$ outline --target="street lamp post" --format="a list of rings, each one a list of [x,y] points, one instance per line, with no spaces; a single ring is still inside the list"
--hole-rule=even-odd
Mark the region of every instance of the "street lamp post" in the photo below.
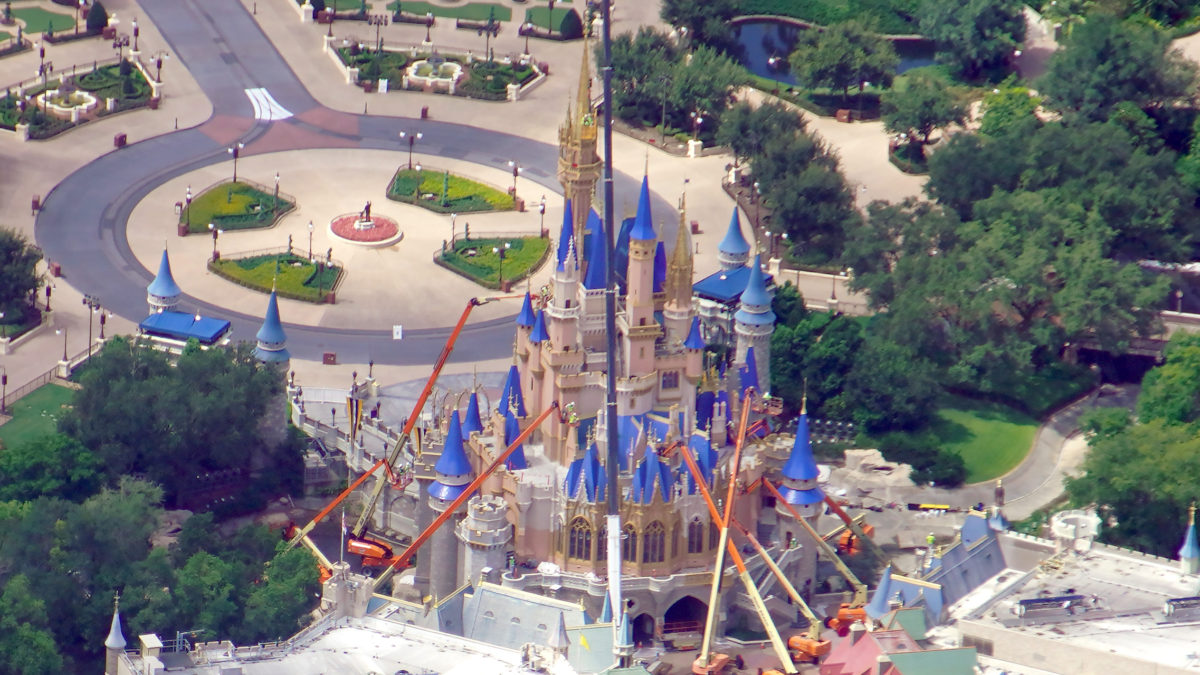
[[[451,213],[450,217],[451,227],[451,236],[450,240],[452,246],[453,245],[456,228],[456,221],[457,213]]]
[[[499,260],[498,269],[498,285],[502,291],[504,289],[504,285],[502,273],[502,267],[507,251],[511,245],[509,242],[505,242],[502,247],[493,247],[493,253],[497,254]]]
[[[212,259],[214,262],[219,260],[219,254],[217,249],[217,245],[219,234],[223,232],[216,227],[214,223],[209,223],[208,228],[212,235],[213,246]]]
[[[767,250],[768,249],[769,258],[773,258],[775,250],[773,233],[769,229],[763,232],[768,242]]]
[[[123,53],[123,48],[130,45],[130,38],[126,35],[121,35],[114,38],[112,45],[112,47],[118,51],[118,63],[124,62]]]
[[[99,319],[100,331],[99,338],[102,342],[105,338],[105,326],[108,313],[102,309],[100,311]]]
[[[92,333],[93,317],[101,307],[100,299],[89,294],[85,294],[81,303],[89,308],[89,329],[87,353],[87,358],[90,362],[90,358],[92,351]]]
[[[67,329],[65,326],[61,329],[56,329],[56,335],[60,333],[63,337],[63,351],[62,362],[68,362],[67,341]]]
[[[427,12],[426,19],[426,30],[425,43],[431,43],[431,39],[430,30],[433,24],[434,20],[434,16],[431,12]]]
[[[139,28],[136,17],[131,22],[133,38],[133,43],[132,52],[139,52],[138,46]]]
[[[190,205],[192,201],[192,192],[189,184],[186,190],[186,194],[185,198],[186,202],[185,210],[186,216],[186,222],[190,232],[191,225],[190,210]]]
[[[512,170],[513,182],[512,193],[515,202],[517,195],[517,185],[518,177],[521,171],[522,170],[518,161],[516,160],[510,160],[508,163]]]
[[[6,393],[8,377],[5,367],[0,366],[0,415],[6,414]]]
[[[156,68],[156,78],[155,76],[156,83],[161,83],[161,70],[165,59],[169,59],[169,54],[164,50],[159,50],[154,56],[154,61]]]
[[[311,219],[308,223],[308,232],[309,236],[308,243],[308,260],[311,262],[313,258],[313,241],[314,225]]]
[[[753,184],[755,209],[755,229],[758,229],[760,222],[759,217],[760,213],[761,191],[760,183],[756,180]]]
[[[278,171],[274,175],[274,196],[273,209],[272,213],[276,215],[278,211],[279,199],[279,189],[280,175]]]
[[[48,285],[45,288],[45,295],[46,299],[45,310],[47,312],[51,311],[51,304],[52,286]]]
[[[86,3],[86,0],[79,0],[76,4],[76,16],[75,31],[75,35],[79,35],[79,25],[81,18],[82,10]]]
[[[373,14],[368,16],[367,21],[368,25],[374,25],[376,28],[376,52],[377,54],[381,52],[382,44],[380,31],[382,26],[388,26],[388,16],[384,14]]]
[[[533,28],[533,24],[530,22],[526,22],[523,26],[525,30],[525,42],[524,55],[528,56],[530,54],[529,43],[529,38]]]
[[[423,138],[423,133],[419,132],[412,134],[402,131],[399,134],[400,139],[403,140],[407,138],[409,147],[408,156],[408,168],[410,171],[414,169],[413,158],[413,154],[415,142]]]
[[[693,122],[693,140],[698,140],[698,130],[703,121],[703,111],[696,110],[689,114]]]
[[[544,236],[543,233],[545,232],[544,223],[544,218],[546,210],[546,196],[542,194],[539,204],[540,225],[539,226],[539,236]]]
[[[227,149],[228,153],[233,157],[233,167],[232,182],[237,183],[237,164],[240,152],[244,147],[244,143],[239,142],[235,145]]]

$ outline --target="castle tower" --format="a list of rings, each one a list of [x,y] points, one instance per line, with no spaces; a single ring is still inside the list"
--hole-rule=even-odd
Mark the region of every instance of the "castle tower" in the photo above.
[[[1194,504],[1189,507],[1188,525],[1183,543],[1178,551],[1181,571],[1187,574],[1196,574],[1200,569],[1200,547],[1197,543],[1197,538],[1195,530],[1195,514],[1196,508]]]
[[[875,591],[865,609],[868,616],[873,620],[877,621],[891,610],[889,604],[891,592],[890,588],[892,568],[889,564],[882,573]]]
[[[654,370],[655,341],[662,332],[655,319],[654,286],[654,260],[657,238],[652,224],[648,178],[643,178],[637,213],[630,235],[625,318],[627,323],[625,332],[626,376],[635,377],[648,374]]]
[[[686,203],[681,201],[680,220],[676,240],[667,269],[664,291],[666,296],[666,301],[663,311],[668,345],[684,341],[689,337],[688,330],[693,326],[692,313],[693,254],[686,222]]]
[[[511,408],[505,413],[504,440],[504,450],[517,439],[521,432],[519,423]],[[510,471],[520,471],[528,468],[528,462],[524,452],[523,444],[516,447],[505,462],[506,469]]]
[[[437,477],[428,490],[429,497],[428,502],[436,520],[464,490],[473,478],[473,471],[464,449],[460,419],[457,410],[451,412],[449,427],[441,455],[434,468]],[[429,556],[436,562],[430,570],[430,593],[436,601],[448,597],[459,586],[457,539],[455,535],[465,509],[461,505],[449,524],[438,529],[431,538]]]
[[[119,669],[118,660],[128,643],[123,636],[119,611],[119,597],[115,597],[114,602],[114,609],[111,621],[109,633],[104,643],[106,656],[104,675],[118,675]]]
[[[734,206],[727,233],[718,247],[718,260],[723,270],[728,271],[745,266],[749,258],[751,247],[743,235],[741,230],[738,207]]]
[[[174,310],[178,304],[182,295],[182,291],[173,278],[167,251],[164,247],[157,274],[147,288],[147,300],[150,314]]]
[[[585,250],[587,259],[583,282],[581,333],[580,338],[584,349],[605,350],[604,314],[605,308],[605,291],[607,283],[608,256],[607,243],[603,222],[594,209],[589,209],[587,224],[589,234]]]
[[[573,233],[572,201],[568,200],[565,206],[555,271],[552,275],[553,296],[545,311],[549,320],[547,328],[549,340],[555,350],[562,351],[577,350],[578,334],[578,321],[580,312],[579,293],[580,271],[578,249]]]
[[[470,435],[475,432],[483,432],[483,427],[480,412],[477,392],[472,392],[469,398],[468,408],[462,422],[462,427],[464,438],[470,438]]]
[[[253,351],[254,357],[268,367],[275,369],[281,381],[285,378],[290,361],[290,354],[286,347],[287,339],[280,320],[277,298],[274,289],[270,294],[263,324],[256,335],[257,343]],[[288,410],[286,386],[281,388],[277,399],[273,400],[266,405],[258,426],[258,436],[267,446],[273,448],[278,447],[287,439],[287,422]],[[251,469],[257,471],[265,468],[266,457],[261,453],[253,453],[251,457]]]
[[[797,426],[793,448],[781,472],[783,480],[778,489],[783,501],[814,526],[823,509],[824,494],[818,484],[819,472],[813,456],[806,409],[806,403],[802,401],[802,407]],[[783,503],[777,503],[775,508],[782,532],[776,532],[776,537],[786,548],[796,541],[803,546],[803,554],[797,562],[797,572],[801,578],[811,578],[816,574],[817,556],[817,546],[794,520],[791,513]]]
[[[582,235],[587,217],[587,206],[591,204],[595,186],[601,176],[602,166],[597,149],[598,127],[591,103],[591,76],[589,56],[589,43],[585,40],[583,44],[583,54],[578,91],[574,111],[568,106],[566,121],[559,129],[559,153],[557,176],[563,187],[565,197],[575,205],[573,217],[573,231],[577,248],[582,242]]]
[[[480,580],[482,571],[490,568],[492,575],[498,576],[504,568],[507,554],[512,540],[512,527],[507,521],[507,502],[501,497],[480,495],[469,500],[467,514],[457,528],[455,533],[462,546],[463,563],[461,583],[477,584]],[[493,581],[497,579],[487,578],[483,580]]]
[[[286,347],[287,338],[281,323],[276,293],[273,289],[269,297],[267,309],[263,324],[256,335],[257,343],[253,353],[256,358],[265,363],[277,364],[284,370],[290,360],[290,354]]]
[[[518,357],[527,357],[529,349],[529,336],[535,320],[530,294],[526,291],[521,310],[516,318],[517,330],[514,348],[515,352]]]
[[[632,666],[632,660],[635,650],[635,646],[632,637],[632,632],[631,623],[628,614],[628,610],[624,610],[617,631],[617,638],[614,647],[614,652],[618,659],[619,665],[624,668]]]
[[[770,340],[776,317],[771,308],[772,299],[766,290],[764,277],[761,268],[760,255],[755,255],[746,287],[739,300],[739,308],[734,315],[734,326],[736,337],[736,351],[735,364],[746,365],[747,348],[753,346],[756,359],[757,379],[764,392],[769,391]]]

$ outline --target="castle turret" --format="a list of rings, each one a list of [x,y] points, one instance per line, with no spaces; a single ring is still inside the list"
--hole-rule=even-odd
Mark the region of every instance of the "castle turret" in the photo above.
[[[620,667],[625,668],[632,666],[632,659],[634,654],[635,648],[634,642],[632,636],[632,628],[627,609],[622,614],[620,622],[617,628],[616,641],[614,645],[614,654],[617,656]]]
[[[568,200],[565,207],[555,270],[552,276],[552,281],[554,286],[552,298],[546,310],[549,320],[547,328],[550,340],[556,350],[575,351],[578,337],[578,320],[580,312],[579,293],[580,271],[578,249],[575,239],[572,235],[573,220],[572,213],[572,203]]]
[[[760,256],[756,255],[750,270],[746,288],[740,296],[739,307],[734,316],[734,327],[737,338],[735,363],[745,366],[747,349],[753,345],[756,358],[757,380],[762,388],[761,393],[769,391],[770,340],[776,317],[771,308],[772,299],[766,288],[765,281],[761,268]]]
[[[663,311],[667,339],[668,343],[682,342],[689,337],[688,331],[692,323],[693,253],[686,224],[686,204],[681,201],[681,213],[675,244],[667,268],[664,289],[666,300]]]
[[[783,481],[778,490],[786,502],[805,518],[820,516],[824,495],[818,484],[819,472],[813,456],[806,409],[806,403],[802,402],[802,409],[797,424],[796,434],[792,450],[782,470]],[[791,517],[785,508],[780,505],[779,510],[781,517]]]
[[[255,357],[265,363],[279,364],[285,368],[290,359],[290,354],[286,348],[287,338],[281,323],[276,292],[273,290],[269,297],[266,314],[262,326],[256,335],[257,345],[253,352]]]
[[[182,295],[182,291],[173,278],[167,251],[164,247],[157,274],[147,288],[147,300],[150,314],[174,310],[178,304]]]
[[[522,307],[516,319],[517,329],[515,341],[515,350],[518,357],[527,357],[529,348],[529,336],[534,323],[535,318],[532,306],[532,301],[529,292],[526,292],[523,301]]]
[[[127,644],[122,632],[121,622],[119,612],[119,598],[114,598],[114,609],[111,621],[109,633],[104,643],[106,654],[104,675],[118,675],[119,669],[118,659],[123,652]]]
[[[445,512],[452,502],[464,491],[473,478],[473,471],[464,449],[461,424],[457,410],[451,412],[449,427],[441,454],[434,468],[436,477],[428,489],[428,503],[435,515]],[[466,507],[461,505],[452,517],[448,527],[444,526],[435,532],[430,541],[430,557],[438,562],[430,570],[430,592],[436,601],[450,596],[458,586],[458,551],[455,534]]]
[[[467,411],[463,419],[462,427],[464,438],[470,438],[471,433],[482,432],[483,428],[479,407],[477,392],[472,392],[469,398],[468,407]]]
[[[705,343],[701,335],[700,322],[699,317],[693,317],[690,330],[683,344],[687,354],[685,375],[694,382],[698,381],[702,374],[703,364],[703,351],[705,347]]]
[[[480,495],[469,500],[467,514],[456,530],[456,535],[462,546],[463,564],[461,583],[477,584],[483,576],[485,581],[495,582],[505,565],[507,553],[511,547],[512,527],[507,520],[507,504],[503,498],[495,495]],[[491,574],[484,574],[489,569]]]
[[[1196,508],[1194,504],[1189,507],[1188,523],[1183,543],[1178,551],[1181,570],[1188,574],[1196,574],[1200,568],[1200,547],[1197,543],[1197,538],[1195,528],[1195,514]]]
[[[505,430],[504,437],[505,449],[513,443],[519,436],[521,432],[519,422],[510,408],[505,416]],[[505,467],[510,471],[520,471],[528,468],[528,462],[525,455],[523,445],[519,444],[509,456],[505,463]]]
[[[637,213],[630,233],[625,316],[627,324],[626,333],[626,376],[633,377],[645,375],[654,370],[654,344],[661,332],[654,316],[654,261],[657,239],[652,223],[648,177],[643,178]]]
[[[738,208],[734,206],[727,233],[718,247],[718,260],[723,270],[728,271],[745,266],[748,260],[751,249],[750,245],[742,234]]]
[[[595,186],[601,175],[602,163],[597,151],[598,127],[591,102],[591,74],[589,58],[589,43],[585,40],[583,44],[583,54],[580,77],[574,110],[569,106],[565,123],[559,128],[559,155],[557,173],[558,178],[563,187],[564,196],[574,204],[573,229],[576,246],[580,246],[587,215],[587,205],[591,204]]]

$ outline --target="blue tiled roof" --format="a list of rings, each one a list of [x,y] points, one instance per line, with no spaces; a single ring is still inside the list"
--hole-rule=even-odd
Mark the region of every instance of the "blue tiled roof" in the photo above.
[[[789,457],[782,470],[782,475],[788,479],[797,480],[814,480],[818,478],[819,472],[812,451],[807,414],[803,412],[798,419],[795,441]]]
[[[276,293],[272,291],[269,297],[267,309],[262,326],[256,335],[257,340],[262,343],[273,344],[277,344],[286,343],[286,335],[281,324]]]
[[[699,391],[696,396],[696,427],[702,430],[707,430],[710,421],[713,415],[713,411],[716,400],[716,394],[712,391]]]
[[[602,623],[610,623],[613,619],[611,597],[609,593],[604,593],[604,602],[599,622]]]
[[[655,494],[656,487],[664,503],[670,502],[672,480],[669,466],[659,461],[658,454],[648,447],[645,456],[635,471],[632,484],[631,497],[635,503],[650,504]]]
[[[739,368],[739,376],[741,397],[744,398],[747,389],[753,386],[756,392],[761,393],[758,380],[758,370],[756,364],[756,359],[753,346],[749,346],[747,350],[745,358],[745,365]]]
[[[761,256],[756,254],[749,269],[749,274],[746,287],[740,297],[740,301],[743,305],[756,306],[771,306],[771,298],[766,289],[765,278],[761,268]]]
[[[195,338],[203,344],[213,344],[230,330],[231,323],[227,320],[197,316],[193,314],[173,311],[166,311],[152,314],[140,323],[139,327],[144,333],[184,341]]]
[[[643,241],[656,239],[650,205],[650,195],[648,185],[648,176],[644,176],[640,190],[637,211],[633,229],[630,236],[634,239]]]
[[[607,283],[607,269],[605,263],[607,259],[607,243],[602,221],[594,209],[590,209],[587,222],[588,238],[586,245],[587,267],[584,282],[584,287],[589,290],[597,290],[605,288]]]
[[[517,446],[509,456],[505,463],[506,468],[512,471],[523,470],[528,468],[528,463],[524,453],[523,444]],[[513,415],[510,409],[505,417],[505,448],[512,444],[520,435],[521,431],[517,418]]]
[[[181,295],[182,291],[173,278],[172,274],[167,250],[164,249],[157,274],[147,288],[149,294],[160,297],[175,297]]]
[[[684,343],[684,347],[690,349],[704,349],[705,343],[701,335],[699,317],[693,317],[693,321],[688,335]]]
[[[702,477],[711,489],[713,480],[713,474],[718,456],[717,452],[712,448],[711,443],[707,436],[698,433],[692,435],[689,441],[687,451],[691,452],[695,458]],[[683,470],[687,473],[689,494],[695,494],[697,490],[697,485],[689,470],[683,466]]]
[[[560,271],[564,270],[564,264],[568,257],[570,246],[574,234],[573,227],[572,200],[566,199],[564,207],[563,220],[558,245],[556,257],[556,269]]]
[[[663,241],[657,243],[654,261],[653,280],[653,292],[660,292],[664,289],[667,272],[667,260]]]
[[[462,429],[464,437],[469,437],[472,432],[482,432],[483,428],[479,407],[477,392],[472,392],[469,398],[468,408],[462,424]]]
[[[814,488],[806,490],[802,490],[791,488],[786,485],[782,485],[777,488],[781,495],[788,504],[795,505],[808,505],[818,503],[824,501],[824,494],[820,488]]]
[[[1200,558],[1200,545],[1197,544],[1197,540],[1194,522],[1189,522],[1183,543],[1178,552],[1181,559],[1189,559]]]
[[[538,310],[530,337],[530,342],[538,344],[549,340],[549,336],[546,328],[544,310]]]
[[[740,297],[746,288],[750,273],[750,267],[743,266],[727,271],[718,271],[698,281],[693,284],[693,292],[700,297],[713,300],[727,305],[735,303]],[[771,282],[772,276],[768,274],[764,274],[764,282]]]
[[[510,405],[515,406],[518,417],[525,417],[526,414],[520,382],[519,372],[516,366],[511,366],[498,403],[497,408],[501,411],[506,411]]]
[[[632,630],[631,623],[628,612],[629,611],[624,609],[619,627],[619,633],[618,646],[623,647],[631,647],[634,645],[632,637]]]
[[[751,249],[749,244],[743,235],[740,228],[740,221],[738,208],[734,206],[727,233],[719,245],[718,251],[733,255],[741,255],[748,254]]]
[[[532,327],[535,319],[532,308],[531,298],[529,292],[526,292],[520,312],[517,316],[516,322],[519,326]]]
[[[593,442],[582,457],[573,461],[568,469],[564,487],[568,496],[574,498],[578,497],[581,486],[586,500],[593,503],[604,500],[606,487],[607,476],[605,468],[600,462],[597,446]],[[611,615],[611,608],[606,609]]]
[[[868,615],[873,619],[877,620],[889,612],[889,598],[891,582],[891,565],[888,565],[882,574],[876,589],[865,609]]]
[[[468,475],[473,471],[467,458],[463,443],[463,433],[458,411],[454,410],[451,415],[448,431],[442,453],[434,468],[437,473],[446,476],[461,476]]]
[[[626,281],[629,264],[629,246],[632,232],[635,222],[635,218],[628,218],[621,221],[617,234],[614,253],[612,260],[614,272],[620,292],[625,293]]]
[[[965,544],[969,544],[989,536],[991,530],[985,517],[973,513],[967,515],[963,523],[960,535],[962,540]]]
[[[455,499],[466,490],[468,484],[458,485],[449,485],[439,481],[434,481],[429,485],[428,494],[444,501],[451,501]]]

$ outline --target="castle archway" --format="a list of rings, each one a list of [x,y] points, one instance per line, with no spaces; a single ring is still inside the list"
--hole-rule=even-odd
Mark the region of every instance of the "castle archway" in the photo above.
[[[691,595],[685,595],[670,606],[664,616],[663,633],[702,632],[707,615],[708,607],[706,603]]]
[[[633,619],[632,630],[632,638],[635,644],[641,644],[651,642],[655,636],[655,619],[648,613],[642,613]]]

